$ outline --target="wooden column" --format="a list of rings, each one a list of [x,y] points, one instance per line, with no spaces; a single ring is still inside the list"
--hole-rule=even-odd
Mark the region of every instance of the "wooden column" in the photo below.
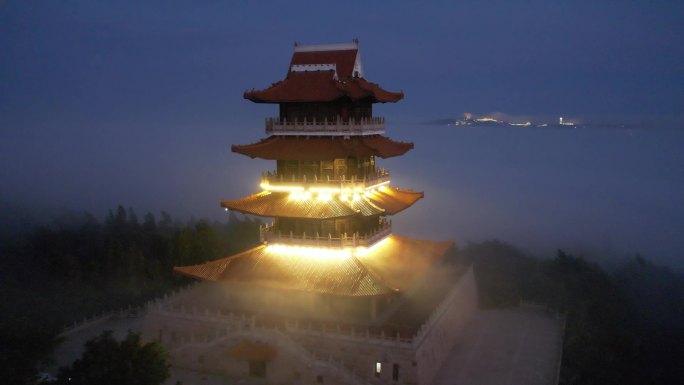
[[[370,312],[371,320],[376,320],[377,316],[377,301],[376,297],[371,297],[370,308]]]

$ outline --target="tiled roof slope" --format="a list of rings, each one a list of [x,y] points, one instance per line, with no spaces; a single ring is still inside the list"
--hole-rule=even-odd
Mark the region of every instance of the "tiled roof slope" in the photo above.
[[[423,193],[386,187],[377,191],[372,192],[367,195],[360,195],[358,200],[348,199],[343,201],[337,197],[329,200],[319,200],[314,197],[310,199],[299,199],[291,198],[289,193],[283,192],[273,192],[265,191],[235,200],[221,200],[221,206],[242,213],[268,217],[280,217],[322,219],[343,218],[358,215],[368,216],[377,215],[393,215],[409,207],[423,197]]]
[[[336,100],[343,97],[347,97],[354,101],[368,98],[374,103],[396,102],[403,99],[404,94],[385,90],[378,85],[361,78],[335,79],[333,70],[328,71],[312,71],[290,72],[285,80],[280,81],[265,89],[248,91],[244,93],[244,98],[258,103],[318,102],[327,102]]]
[[[453,241],[440,242],[417,240],[391,234],[387,239],[362,257],[351,255],[324,258],[274,252],[262,245],[231,257],[221,259],[199,265],[175,267],[174,272],[202,280],[243,284],[280,289],[284,289],[347,296],[372,296],[385,295],[406,290],[410,287],[453,246]]]
[[[336,158],[377,156],[383,158],[393,157],[403,155],[414,147],[413,143],[398,142],[381,135],[370,135],[368,136],[351,136],[345,139],[338,137],[311,137],[305,138],[293,136],[272,136],[256,143],[244,145],[235,145],[231,147],[232,151],[246,155],[252,158],[260,158],[270,160],[331,160]]]
[[[403,92],[391,92],[383,89],[378,85],[365,80],[361,67],[357,41],[351,44],[316,46],[302,46],[296,45],[285,79],[275,83],[265,89],[248,91],[243,94],[245,98],[258,103],[324,102],[329,102],[345,97],[354,101],[367,99],[374,103],[397,102],[404,97]]]
[[[294,52],[290,64],[290,68],[294,65],[330,64],[335,64],[338,76],[342,78],[347,77],[352,77],[354,64],[357,58],[358,49],[348,49],[346,50],[334,50]]]

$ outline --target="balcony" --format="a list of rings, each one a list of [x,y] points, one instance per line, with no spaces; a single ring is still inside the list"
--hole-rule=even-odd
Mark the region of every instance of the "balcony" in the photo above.
[[[260,238],[261,242],[282,244],[296,246],[321,247],[341,248],[346,247],[369,247],[391,234],[391,221],[387,220],[382,220],[378,228],[369,233],[363,234],[356,233],[349,235],[345,233],[338,236],[333,236],[333,234],[321,235],[317,233],[313,234],[302,233],[301,235],[290,232],[284,233],[274,228],[274,224],[269,224],[260,226]]]
[[[287,121],[286,119],[274,118],[266,118],[266,133],[269,135],[292,136],[340,136],[363,135],[381,135],[385,133],[384,117],[373,117],[358,119],[350,119],[345,121],[339,117],[335,120],[305,120]]]
[[[354,176],[349,177],[342,175],[336,178],[330,176],[320,177],[316,175],[307,177],[306,175],[297,176],[293,174],[285,176],[276,172],[267,172],[262,174],[262,180],[261,182],[263,189],[276,191],[281,187],[296,185],[300,185],[305,189],[311,188],[338,189],[342,191],[346,189],[363,189],[388,183],[390,180],[389,170],[384,169],[378,169],[372,174],[366,175],[361,178]]]

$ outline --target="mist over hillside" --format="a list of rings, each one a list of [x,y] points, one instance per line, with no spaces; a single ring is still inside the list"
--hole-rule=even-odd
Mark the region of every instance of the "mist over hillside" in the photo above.
[[[50,224],[30,225],[20,233],[6,237],[0,248],[0,260],[5,268],[0,271],[0,290],[5,293],[0,304],[3,316],[0,320],[0,357],[13,357],[12,365],[0,361],[0,373],[20,383],[49,357],[56,343],[54,337],[63,326],[86,316],[132,304],[138,304],[188,283],[189,279],[172,274],[172,266],[199,263],[239,252],[256,243],[260,223],[233,215],[223,222],[200,220],[188,222],[175,219],[167,213],[138,215],[134,210],[119,206],[101,220],[87,214],[71,214]],[[610,269],[599,266],[586,258],[560,251],[535,257],[509,244],[489,240],[484,242],[462,244],[448,256],[448,263],[462,266],[475,265],[481,308],[496,308],[517,306],[520,300],[532,301],[568,317],[561,375],[564,383],[600,384],[611,383],[631,384],[676,382],[684,377],[680,364],[684,345],[684,275],[636,254]]]

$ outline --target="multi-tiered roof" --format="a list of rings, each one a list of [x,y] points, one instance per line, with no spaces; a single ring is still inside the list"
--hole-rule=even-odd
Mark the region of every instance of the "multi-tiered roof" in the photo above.
[[[432,265],[443,256],[452,243],[414,240],[393,235],[388,217],[404,210],[423,197],[423,193],[391,187],[389,171],[377,167],[376,159],[400,156],[413,148],[413,144],[395,141],[385,136],[384,118],[372,116],[372,105],[376,103],[395,102],[403,98],[403,93],[390,92],[365,79],[357,41],[353,43],[321,46],[302,46],[297,44],[285,79],[265,89],[245,92],[244,97],[254,102],[279,104],[279,117],[266,119],[266,138],[256,143],[231,147],[235,153],[276,161],[276,170],[262,174],[261,192],[239,199],[222,201],[220,205],[228,210],[274,219],[273,223],[261,228],[262,245],[239,254],[200,265],[174,268],[177,272],[204,280],[246,284],[274,288],[347,296],[373,296],[393,294],[407,289]]]

